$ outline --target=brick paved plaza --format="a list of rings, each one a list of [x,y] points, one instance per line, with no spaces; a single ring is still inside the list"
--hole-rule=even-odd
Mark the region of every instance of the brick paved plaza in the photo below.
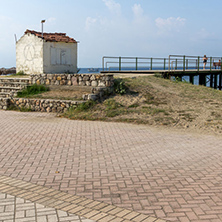
[[[161,130],[148,126],[119,123],[76,121],[55,117],[55,114],[39,113],[24,113],[8,111],[0,111],[0,176],[6,176],[61,191],[99,201],[154,217],[172,221],[210,221],[214,222],[222,220],[222,137],[210,135],[185,133],[181,131]]]

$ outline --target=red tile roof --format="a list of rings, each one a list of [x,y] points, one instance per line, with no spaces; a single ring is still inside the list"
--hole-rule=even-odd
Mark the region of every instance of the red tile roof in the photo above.
[[[66,36],[66,33],[43,33],[43,38],[45,41],[56,42],[60,42],[73,43],[77,43],[77,41],[75,39],[71,38],[68,36]],[[42,38],[42,34],[41,32],[37,32],[33,30],[28,30],[28,28],[25,32],[25,34],[29,34],[27,33],[33,34],[38,37],[41,38]]]

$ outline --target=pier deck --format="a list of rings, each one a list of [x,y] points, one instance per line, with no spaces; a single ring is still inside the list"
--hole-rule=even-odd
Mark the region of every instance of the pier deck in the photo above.
[[[207,69],[203,70],[194,69],[190,70],[155,70],[126,70],[110,71],[112,70],[106,71],[101,71],[102,74],[155,74],[159,73],[161,74],[178,75],[184,75],[182,76],[191,75],[197,75],[201,74],[210,75],[211,73],[214,74],[221,74],[222,72],[222,70],[220,69]]]

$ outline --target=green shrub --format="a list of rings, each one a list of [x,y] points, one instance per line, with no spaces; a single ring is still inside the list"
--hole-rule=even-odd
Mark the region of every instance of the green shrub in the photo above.
[[[125,84],[125,82],[121,79],[115,79],[114,82],[114,92],[121,95],[126,94],[128,88]]]
[[[90,109],[96,105],[96,102],[92,100],[88,100],[87,102],[79,104],[74,110],[78,112],[86,111]]]
[[[17,97],[26,97],[26,96],[38,94],[44,92],[49,91],[49,88],[43,85],[39,85],[35,84],[34,85],[26,86],[28,87],[22,90],[22,91],[17,93]]]

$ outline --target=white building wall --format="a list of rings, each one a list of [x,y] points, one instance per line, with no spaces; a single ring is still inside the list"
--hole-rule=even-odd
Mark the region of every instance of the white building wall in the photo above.
[[[43,69],[44,73],[62,73],[69,72],[76,73],[77,71],[77,43],[54,42],[44,42],[43,49],[43,58],[44,62]]]
[[[21,38],[16,44],[16,72],[23,71],[27,74],[38,74],[43,73],[43,43],[42,39],[28,33],[21,37]]]

